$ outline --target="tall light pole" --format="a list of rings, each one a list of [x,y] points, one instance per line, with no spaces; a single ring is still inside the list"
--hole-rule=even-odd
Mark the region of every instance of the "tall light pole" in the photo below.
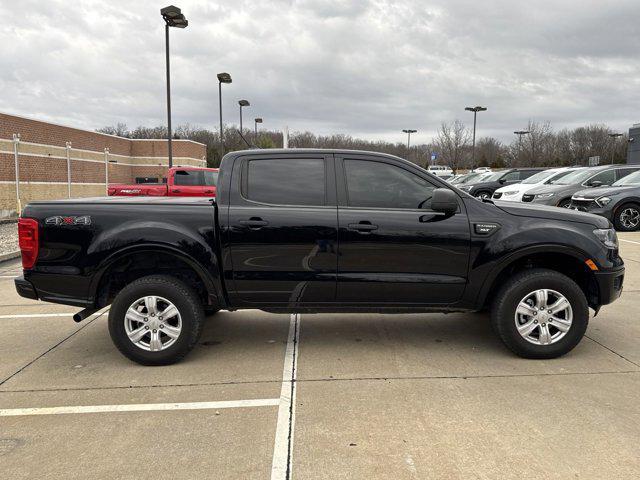
[[[240,133],[242,137],[243,135],[243,121],[242,108],[250,106],[250,102],[247,100],[243,99],[238,101],[239,106],[240,120]]]
[[[259,117],[254,119],[254,129],[255,141],[257,144],[258,133],[258,129],[257,127],[258,123],[263,123],[263,119]]]
[[[178,7],[171,5],[161,9],[160,12],[165,22],[165,33],[166,75],[167,97],[167,109],[168,125],[167,130],[169,167],[173,167],[172,146],[171,139],[172,135],[171,122],[171,108],[170,85],[170,67],[169,44],[169,27],[185,28],[189,23]]]
[[[611,164],[615,163],[614,162],[614,157],[616,141],[616,138],[623,136],[623,134],[621,133],[610,133],[608,134],[612,139],[612,147],[611,160]]]
[[[476,106],[474,107],[465,107],[465,111],[470,111],[474,113],[473,133],[472,154],[472,167],[474,168],[476,167],[475,160],[475,149],[476,129],[476,125],[477,113],[482,111],[486,111],[488,108],[480,106]]]
[[[418,131],[414,129],[403,129],[402,132],[407,133],[407,160],[409,159],[410,153],[410,137],[412,133],[416,133]]]
[[[219,84],[219,110],[220,132],[220,160],[224,155],[224,140],[222,110],[222,89],[221,85],[224,83],[229,84],[233,82],[229,73],[217,73],[217,77]]]
[[[522,136],[530,133],[529,131],[521,130],[517,131],[512,132],[517,135],[518,135],[519,140],[518,141],[518,159],[519,159],[521,154],[521,150]]]

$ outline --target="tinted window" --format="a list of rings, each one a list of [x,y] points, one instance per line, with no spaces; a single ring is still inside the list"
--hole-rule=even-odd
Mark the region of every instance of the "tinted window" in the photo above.
[[[520,179],[526,179],[540,172],[541,171],[531,170],[524,170],[519,172],[520,175],[519,176]]]
[[[432,184],[418,176],[400,167],[380,162],[361,160],[345,160],[345,164],[349,206],[358,207],[398,208],[408,209],[430,208],[431,198],[436,187]]]
[[[247,174],[244,195],[249,199],[257,202],[284,205],[325,205],[325,164],[323,159],[266,159],[248,161]]]
[[[639,170],[636,168],[620,168],[622,169],[617,169],[617,179],[621,179],[632,173],[636,172]]]
[[[191,186],[200,186],[204,185],[204,179],[202,171],[179,170],[175,172],[174,179],[174,185]]]
[[[601,182],[602,185],[611,185],[615,180],[615,170],[610,170],[604,171],[594,176],[588,180],[587,185],[592,185],[595,181]]]
[[[516,171],[512,171],[514,172],[509,172],[500,178],[506,181],[516,181],[520,179],[520,172]]]
[[[208,186],[215,186],[217,185],[218,173],[220,172],[208,171],[204,171],[204,177],[205,185]]]

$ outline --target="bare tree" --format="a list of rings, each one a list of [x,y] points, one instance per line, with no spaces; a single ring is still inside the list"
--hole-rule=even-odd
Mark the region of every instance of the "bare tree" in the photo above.
[[[438,151],[442,160],[446,165],[450,166],[452,170],[457,171],[462,165],[468,153],[471,136],[470,132],[461,121],[457,120],[451,123],[443,122],[434,140],[434,144]]]

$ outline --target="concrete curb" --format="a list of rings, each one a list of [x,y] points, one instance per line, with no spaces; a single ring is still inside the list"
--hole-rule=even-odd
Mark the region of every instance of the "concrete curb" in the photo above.
[[[21,254],[20,250],[16,250],[18,251],[11,252],[4,254],[0,255],[0,263],[17,258],[21,256]]]

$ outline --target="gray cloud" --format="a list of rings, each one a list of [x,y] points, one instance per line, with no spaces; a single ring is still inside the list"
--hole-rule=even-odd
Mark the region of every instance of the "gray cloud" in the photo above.
[[[186,30],[171,30],[174,124],[187,123],[215,128],[218,122],[216,72],[229,71],[234,84],[224,86],[225,119],[237,121],[237,98],[248,98],[252,104],[246,117],[262,116],[268,128],[310,129],[318,133],[347,133],[372,139],[403,140],[401,128],[417,128],[416,142],[428,141],[441,122],[459,118],[468,123],[471,118],[463,106],[481,104],[490,108],[479,117],[479,134],[509,140],[514,129],[524,126],[529,119],[551,121],[557,129],[601,121],[623,131],[639,119],[635,103],[640,81],[640,70],[634,54],[640,39],[637,23],[637,0],[617,1],[614,6],[597,0],[516,2],[503,0],[463,1],[306,0],[253,2],[238,0],[210,1],[180,0],[179,4],[191,23]],[[85,0],[76,2],[23,0],[12,24],[1,26],[0,110],[87,128],[123,122],[130,126],[163,124],[165,120],[164,39],[159,9],[167,2],[138,2]],[[1,1],[6,10],[18,2]]]

